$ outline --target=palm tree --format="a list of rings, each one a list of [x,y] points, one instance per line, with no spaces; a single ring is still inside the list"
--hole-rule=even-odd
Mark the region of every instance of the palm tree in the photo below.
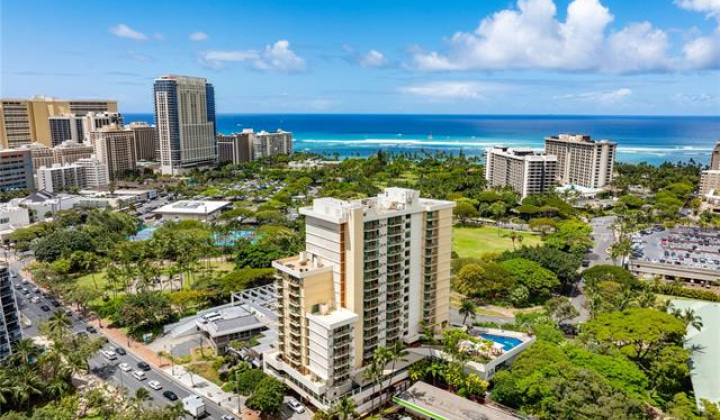
[[[150,393],[146,388],[142,387],[139,387],[135,392],[134,402],[137,404],[137,407],[142,407],[143,403],[151,399],[151,397]]]
[[[69,331],[72,325],[72,320],[67,316],[66,312],[62,311],[57,311],[49,318],[45,325],[52,340],[62,340]]]
[[[27,338],[23,338],[14,345],[13,350],[12,356],[14,359],[19,361],[18,365],[28,365],[41,354],[41,350],[31,339]]]
[[[427,372],[432,378],[433,385],[437,384],[436,383],[436,379],[443,376],[445,369],[444,363],[435,360],[434,359],[428,368]]]
[[[356,410],[356,405],[355,400],[345,394],[341,399],[335,407],[334,406],[333,412],[338,416],[339,420],[351,420],[355,418],[358,414]]]
[[[468,317],[471,316],[475,317],[477,308],[474,302],[468,299],[466,299],[461,302],[461,306],[459,309],[459,313],[464,316],[462,324],[465,325]]]
[[[620,265],[623,266],[625,262],[625,258],[632,253],[632,246],[630,240],[626,238],[620,240],[611,246],[610,251],[611,258],[614,260],[620,258]]]

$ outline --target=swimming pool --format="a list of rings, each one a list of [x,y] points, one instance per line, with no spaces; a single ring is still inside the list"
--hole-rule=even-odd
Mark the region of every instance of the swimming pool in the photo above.
[[[225,235],[217,234],[213,234],[213,238],[216,246],[233,246],[238,240],[245,239],[249,239],[254,242],[254,231],[234,231]]]
[[[479,336],[482,338],[493,341],[493,342],[498,343],[502,345],[504,350],[508,351],[517,346],[523,342],[521,340],[513,337],[503,336],[494,334],[486,333],[481,333]]]
[[[143,228],[134,235],[129,236],[128,239],[131,241],[142,241],[151,239],[154,233],[158,228],[157,226],[148,226]]]

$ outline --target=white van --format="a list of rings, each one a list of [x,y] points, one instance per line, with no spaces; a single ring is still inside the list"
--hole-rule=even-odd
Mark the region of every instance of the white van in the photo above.
[[[133,370],[132,376],[136,378],[137,380],[141,381],[146,379],[147,378],[144,372],[139,370],[135,370],[134,372]]]

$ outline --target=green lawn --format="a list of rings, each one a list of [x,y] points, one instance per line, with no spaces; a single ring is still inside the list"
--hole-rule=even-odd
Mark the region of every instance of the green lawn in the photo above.
[[[462,258],[479,258],[484,254],[490,252],[500,252],[513,249],[512,240],[503,235],[512,231],[505,229],[498,229],[490,226],[474,227],[470,227],[464,226],[460,227],[456,226],[453,230],[453,250]],[[540,242],[540,235],[533,233],[519,232],[523,237],[522,245],[534,245]],[[516,242],[516,247],[522,246]]]

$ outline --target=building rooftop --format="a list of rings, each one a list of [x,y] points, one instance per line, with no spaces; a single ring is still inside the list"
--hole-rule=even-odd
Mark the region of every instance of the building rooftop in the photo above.
[[[596,140],[592,139],[590,135],[584,134],[571,134],[564,133],[560,134],[548,136],[547,135],[546,140],[562,141],[567,142],[578,143],[595,144],[595,143],[616,145],[617,143],[613,141],[604,139],[602,140]]]
[[[516,420],[521,418],[510,413],[491,406],[479,404],[423,382],[419,381],[393,399],[394,402],[405,408],[422,416],[438,420]]]
[[[373,217],[400,215],[423,211],[432,211],[454,207],[456,203],[449,201],[419,198],[419,191],[395,187],[385,189],[375,197],[361,199],[349,201],[328,197],[315,199],[312,206],[300,208],[300,213],[304,215],[318,218],[336,223],[345,222],[351,210],[361,208],[367,220]]]
[[[557,161],[557,156],[553,155],[549,155],[539,151],[529,148],[511,148],[503,146],[495,146],[487,149],[487,152],[493,152],[493,154],[500,155],[520,160],[547,161]]]
[[[201,329],[207,332],[212,337],[224,336],[235,333],[252,330],[265,327],[265,325],[254,316],[246,306],[242,305],[240,306],[232,306],[219,311],[221,317],[211,321],[203,322],[202,317],[196,321],[196,325]]]
[[[164,214],[176,214],[199,215],[211,214],[232,204],[228,201],[208,201],[182,200],[161,207],[153,211],[153,213]]]
[[[691,310],[702,319],[703,328],[699,331],[690,325],[685,338],[685,349],[692,350],[691,359],[692,363],[691,378],[697,403],[699,407],[701,399],[706,399],[716,403],[720,402],[720,354],[720,303],[716,303],[691,300],[673,300],[672,304],[674,308],[682,310]]]
[[[332,270],[332,266],[324,264],[322,260],[317,256],[302,250],[298,255],[278,260],[272,262],[273,267],[289,274],[295,277],[300,278]]]
[[[307,314],[306,317],[310,320],[330,330],[356,322],[360,318],[357,314],[345,308],[340,308],[338,309],[329,309],[326,314],[321,313],[315,314]]]

